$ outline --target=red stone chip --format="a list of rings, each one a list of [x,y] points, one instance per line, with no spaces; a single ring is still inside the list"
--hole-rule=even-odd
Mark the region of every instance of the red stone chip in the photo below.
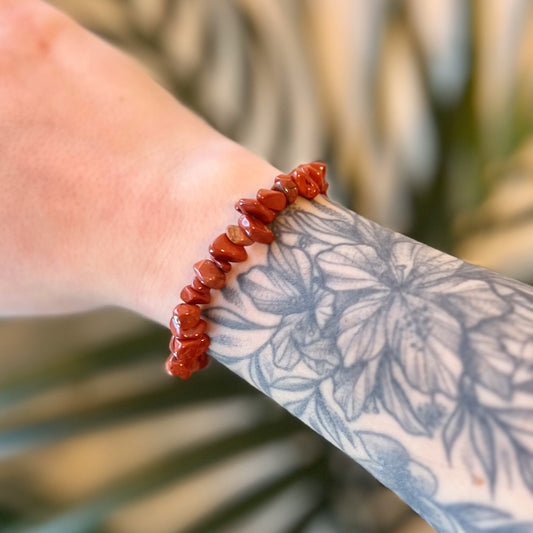
[[[244,247],[233,243],[230,240],[226,234],[220,234],[210,246],[209,251],[213,258],[220,261],[233,262],[241,262],[247,259],[248,255]]]
[[[186,303],[191,304],[206,304],[210,302],[210,296],[209,292],[205,293],[205,294],[198,291],[194,289],[191,285],[187,285],[187,286],[183,288],[180,294],[181,299]]]
[[[193,268],[199,281],[204,285],[212,289],[220,289],[225,286],[226,280],[225,274],[212,260],[202,260],[194,264]]]
[[[282,210],[286,207],[287,203],[287,199],[284,193],[280,191],[265,189],[260,189],[257,194],[257,200],[266,207],[275,211],[278,212]]]
[[[230,241],[234,244],[241,246],[247,246],[253,244],[254,241],[248,237],[238,225],[228,225],[226,231],[226,235]]]
[[[238,224],[248,237],[257,242],[268,244],[274,240],[274,236],[271,230],[263,223],[257,219],[248,215],[241,215],[238,221]]]
[[[268,208],[262,204],[258,200],[252,199],[241,199],[235,204],[235,209],[241,213],[250,215],[256,218],[266,224],[270,224],[274,219],[276,214],[273,210]]]
[[[297,199],[298,195],[298,187],[290,177],[291,176],[282,175],[275,177],[275,182],[272,190],[281,191],[285,196],[288,204],[292,203]]]
[[[200,309],[197,305],[185,304],[183,303],[176,306],[173,311],[173,316],[177,318],[177,323],[182,327],[188,329],[193,327],[197,325],[200,320]]]

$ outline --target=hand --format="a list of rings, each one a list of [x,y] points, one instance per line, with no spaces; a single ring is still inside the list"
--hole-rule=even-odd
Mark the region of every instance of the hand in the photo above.
[[[71,312],[108,304],[123,305],[166,323],[181,286],[188,282],[193,262],[205,255],[208,243],[233,220],[232,200],[270,181],[276,170],[217,133],[176,101],[139,68],[131,60],[48,5],[35,0],[0,0],[0,161],[0,243],[0,315]],[[248,188],[241,180],[247,176]]]

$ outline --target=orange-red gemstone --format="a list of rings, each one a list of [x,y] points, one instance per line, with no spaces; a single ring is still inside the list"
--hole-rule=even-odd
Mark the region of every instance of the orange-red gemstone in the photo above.
[[[247,246],[253,244],[254,241],[248,237],[238,225],[229,225],[226,230],[226,235],[230,241],[234,244],[241,246]]]
[[[231,264],[225,261],[221,261],[213,258],[212,260],[223,272],[227,273],[232,269]]]
[[[263,223],[259,220],[247,215],[241,215],[238,221],[239,225],[249,238],[256,242],[268,244],[274,240],[273,232]]]
[[[210,342],[209,338],[206,334],[202,334],[199,338],[181,340],[183,339],[174,338],[173,347],[173,351],[180,362],[185,362],[192,360],[205,353],[209,346]]]
[[[205,353],[203,354],[202,354],[197,358],[198,370],[205,368],[208,365],[209,361],[209,356]]]
[[[187,379],[191,376],[192,372],[184,363],[179,361],[172,353],[166,360],[165,367],[166,371],[169,375],[183,379]]]
[[[173,317],[175,317],[179,326],[187,329],[191,328],[197,325],[200,320],[200,309],[197,305],[183,304],[179,304],[174,308],[173,313]]]
[[[276,213],[262,204],[258,200],[250,199],[241,199],[235,204],[235,209],[241,213],[250,215],[256,218],[266,224],[270,223],[274,220]]]
[[[317,161],[304,165],[307,169],[309,177],[316,183],[319,189],[322,194],[326,194],[329,185],[326,180],[326,165],[319,161]]]
[[[183,340],[188,339],[192,339],[201,337],[205,332],[207,324],[205,320],[201,320],[194,326],[189,328],[185,328],[178,322],[176,317],[173,317],[170,322],[170,329],[173,335],[179,339]],[[172,352],[176,351],[171,344],[170,348]]]
[[[194,289],[203,294],[209,293],[210,289],[210,288],[206,286],[196,277],[195,277],[191,283],[191,285]]]
[[[235,262],[241,262],[246,260],[248,256],[244,247],[237,245],[230,241],[230,240],[226,234],[220,234],[210,246],[209,251],[213,258],[220,261]]]
[[[202,353],[198,357],[189,359],[182,360],[175,354],[171,354],[167,359],[165,367],[168,374],[179,377],[183,379],[188,379],[194,371],[204,368],[206,367],[209,361],[209,357],[206,353]]]
[[[194,264],[193,268],[199,281],[204,285],[212,289],[220,289],[225,286],[226,278],[225,273],[219,269],[217,265],[211,260],[202,260]]]
[[[308,199],[312,199],[318,195],[320,191],[318,185],[310,177],[307,171],[306,166],[302,165],[295,169],[291,172],[291,176],[296,185],[297,185],[299,194]]]
[[[181,290],[180,296],[185,303],[192,304],[206,304],[210,302],[210,296],[209,292],[203,293],[196,290],[190,285],[188,285]]]
[[[276,190],[263,189],[259,189],[257,196],[257,200],[263,205],[268,208],[278,212],[282,210],[286,207],[287,203],[287,199],[284,193]]]
[[[286,175],[280,175],[275,178],[275,182],[272,188],[274,190],[282,192],[285,196],[288,204],[292,203],[297,199],[298,195],[298,187],[290,177]]]

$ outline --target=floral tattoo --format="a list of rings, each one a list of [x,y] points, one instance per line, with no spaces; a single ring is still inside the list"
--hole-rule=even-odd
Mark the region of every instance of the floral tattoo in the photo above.
[[[269,247],[265,265],[255,266],[237,276],[234,284],[223,290],[223,304],[208,310],[209,319],[219,326],[212,340],[211,353],[350,455],[391,488],[440,531],[533,532],[533,522],[520,521],[491,503],[441,503],[438,476],[412,456],[393,434],[362,430],[359,422],[376,415],[391,417],[406,435],[440,447],[452,469],[460,461],[483,479],[492,495],[502,486],[525,488],[533,496],[533,288],[465,263],[370,222],[323,199],[290,209],[274,225],[277,241]]]

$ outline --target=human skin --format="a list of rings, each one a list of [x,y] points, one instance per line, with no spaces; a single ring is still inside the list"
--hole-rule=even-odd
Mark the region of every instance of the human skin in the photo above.
[[[104,305],[122,305],[165,324],[179,288],[188,282],[190,266],[202,255],[209,239],[234,218],[231,202],[226,199],[246,195],[269,183],[276,170],[270,165],[218,133],[164,91],[134,62],[48,5],[34,0],[0,0],[0,120],[0,179],[3,189],[0,198],[0,240],[1,244],[0,314],[6,316],[57,313],[80,311]]]
[[[466,264],[381,228],[321,197],[312,202],[300,199],[275,221],[276,244],[251,246],[248,262],[234,266],[226,289],[216,294],[206,311],[212,338],[211,353],[344,450],[409,503],[439,531],[533,531],[533,434],[533,292],[529,287]],[[270,185],[278,170],[214,131],[176,101],[127,58],[50,7],[34,0],[0,1],[0,114],[3,126],[0,132],[0,240],[1,244],[0,311],[4,316],[64,313],[108,305],[124,306],[166,326],[181,287],[191,280],[193,263],[206,256],[208,244],[236,218],[233,201]]]
[[[274,221],[275,242],[253,258],[253,265],[242,265],[205,311],[210,324],[210,354],[257,387],[349,455],[408,503],[439,532],[454,533],[464,532],[533,533],[533,288],[464,262],[373,223],[321,196],[310,202],[301,198]]]

